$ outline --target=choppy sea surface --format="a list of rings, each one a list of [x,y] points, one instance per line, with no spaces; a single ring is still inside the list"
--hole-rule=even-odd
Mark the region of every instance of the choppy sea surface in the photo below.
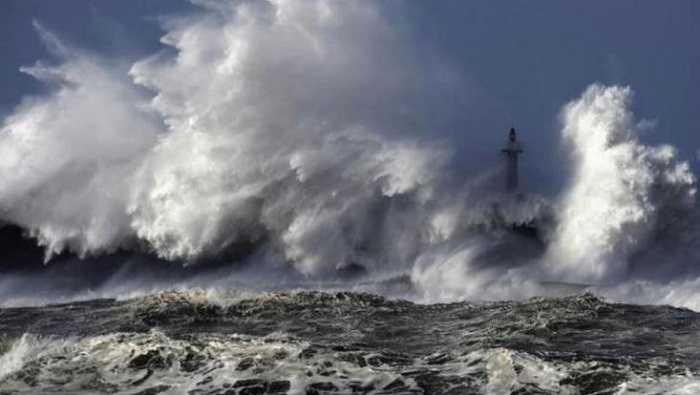
[[[646,306],[608,303],[591,294],[510,302],[421,304],[364,293],[307,291],[228,295],[215,298],[205,291],[161,292],[129,300],[103,299],[45,306],[1,308],[0,313],[0,394],[283,394],[700,394],[700,314],[689,310],[663,306]]]

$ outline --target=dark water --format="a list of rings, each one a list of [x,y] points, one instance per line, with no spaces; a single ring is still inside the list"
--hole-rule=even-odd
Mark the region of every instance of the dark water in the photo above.
[[[107,299],[40,307],[7,308],[0,310],[0,351],[0,394],[26,393],[97,394],[250,394],[273,393],[308,394],[352,393],[391,394],[415,393],[438,394],[601,394],[646,393],[700,393],[700,315],[692,311],[668,307],[609,304],[589,294],[557,299],[534,299],[522,302],[466,303],[421,305],[367,294],[311,292],[273,293],[216,297],[203,291],[159,293],[125,301]]]

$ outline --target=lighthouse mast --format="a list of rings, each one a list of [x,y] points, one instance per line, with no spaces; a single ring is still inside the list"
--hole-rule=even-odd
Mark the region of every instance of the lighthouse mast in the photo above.
[[[518,157],[523,151],[521,144],[516,138],[516,133],[514,128],[511,128],[510,131],[508,141],[505,147],[500,151],[507,155],[506,182],[506,188],[507,192],[513,192],[517,190],[518,184]]]

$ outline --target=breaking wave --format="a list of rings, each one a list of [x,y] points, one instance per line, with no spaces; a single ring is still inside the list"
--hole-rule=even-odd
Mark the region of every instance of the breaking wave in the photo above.
[[[632,298],[631,286],[651,287],[661,293],[667,283],[693,281],[697,233],[695,176],[671,146],[645,146],[637,132],[649,123],[636,120],[631,110],[632,90],[627,87],[592,85],[579,98],[564,106],[560,117],[563,142],[570,155],[570,181],[558,197],[501,194],[498,168],[478,178],[463,180],[452,167],[450,141],[430,141],[431,116],[460,83],[459,73],[410,47],[410,30],[387,19],[387,11],[375,3],[316,1],[306,2],[277,1],[255,2],[195,1],[202,9],[199,14],[166,20],[163,44],[171,48],[125,68],[66,44],[38,24],[38,32],[58,61],[54,64],[40,63],[22,70],[50,85],[50,93],[27,98],[4,120],[0,134],[0,221],[20,227],[43,248],[46,262],[65,252],[100,265],[99,257],[121,251],[140,251],[161,263],[204,265],[212,260],[244,263],[271,277],[318,278],[330,273],[351,272],[378,278],[407,275],[414,290],[430,300],[520,298],[546,293],[550,281],[619,286],[610,293]],[[513,231],[528,226],[538,228],[535,238]],[[662,284],[655,283],[659,272],[667,273]]]
[[[551,247],[551,264],[547,267],[556,274],[570,280],[587,281],[616,280],[627,275],[631,259],[642,259],[654,249],[664,248],[663,255],[656,255],[656,259],[662,259],[685,243],[696,241],[696,196],[695,178],[686,162],[679,161],[673,147],[667,145],[655,147],[642,145],[637,138],[639,124],[630,111],[631,89],[594,85],[587,89],[580,99],[569,104],[562,111],[562,135],[565,142],[570,145],[573,167],[570,185],[560,202],[557,212],[559,221]]]
[[[158,55],[130,67],[131,82],[93,57],[55,44],[63,62],[56,66],[37,65],[24,71],[58,85],[51,95],[28,100],[6,119],[2,134],[3,180],[0,186],[5,220],[26,228],[51,255],[68,249],[81,255],[102,254],[141,240],[161,258],[193,261],[251,244],[259,246],[261,253],[290,262],[304,273],[337,268],[362,259],[356,251],[378,249],[385,259],[405,261],[431,239],[429,224],[438,201],[436,187],[450,153],[444,145],[410,138],[411,130],[404,131],[417,105],[411,102],[431,72],[402,48],[400,37],[383,22],[381,12],[370,4],[345,4],[321,1],[313,4],[244,2],[234,7],[203,5],[208,12],[199,18],[172,21],[163,42],[177,50],[176,56]],[[136,85],[148,88],[154,95],[149,102]],[[40,30],[46,42],[58,42],[47,32]],[[387,65],[403,65],[387,73]]]

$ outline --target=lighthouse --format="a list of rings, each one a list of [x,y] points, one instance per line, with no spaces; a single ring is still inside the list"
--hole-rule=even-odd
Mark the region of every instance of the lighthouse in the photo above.
[[[513,192],[517,190],[518,186],[518,157],[523,151],[521,144],[517,139],[515,129],[511,127],[508,140],[505,147],[500,151],[507,156],[506,179],[506,190],[509,192]]]

